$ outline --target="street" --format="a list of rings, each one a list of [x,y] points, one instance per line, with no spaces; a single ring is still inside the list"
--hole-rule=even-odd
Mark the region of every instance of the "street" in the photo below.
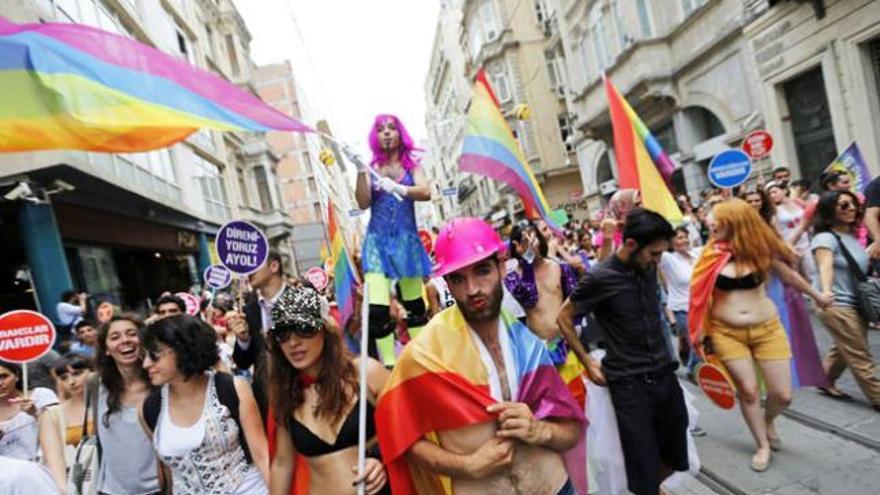
[[[754,449],[753,440],[738,409],[725,411],[714,406],[696,386],[684,379],[683,384],[695,395],[700,415],[700,425],[707,431],[707,435],[696,439],[702,465],[700,478],[670,492],[677,495],[732,494],[764,495],[837,494],[879,494],[878,477],[880,470],[880,415],[872,409],[850,374],[846,371],[836,385],[856,400],[851,402],[830,399],[811,388],[796,390],[791,408],[777,422],[783,448],[773,454],[770,467],[765,473],[754,473],[748,465]],[[831,338],[818,320],[813,317],[813,325],[822,355],[831,345]],[[874,357],[880,355],[880,331],[870,330],[869,337]]]

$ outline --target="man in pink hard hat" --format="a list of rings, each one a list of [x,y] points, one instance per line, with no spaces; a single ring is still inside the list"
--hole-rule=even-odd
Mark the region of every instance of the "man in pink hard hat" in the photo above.
[[[485,221],[474,218],[451,219],[440,231],[435,244],[436,263],[434,274],[445,278],[456,304],[438,313],[405,348],[377,405],[376,417],[378,433],[393,492],[426,494],[443,493],[440,476],[450,477],[454,494],[488,494],[531,493],[573,494],[586,492],[583,413],[553,366],[544,343],[515,318],[501,310],[503,263],[499,255],[507,249],[496,232]]]

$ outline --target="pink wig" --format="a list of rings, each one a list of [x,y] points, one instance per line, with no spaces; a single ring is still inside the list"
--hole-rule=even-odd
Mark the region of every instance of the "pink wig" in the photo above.
[[[418,161],[413,152],[420,151],[420,149],[415,147],[412,139],[400,120],[395,115],[387,114],[381,114],[376,116],[375,120],[369,135],[369,144],[373,154],[371,165],[376,168],[387,164],[391,157],[387,156],[381,148],[378,135],[378,130],[380,126],[390,120],[394,122],[400,137],[400,158],[401,164],[406,171],[411,171],[418,166]]]

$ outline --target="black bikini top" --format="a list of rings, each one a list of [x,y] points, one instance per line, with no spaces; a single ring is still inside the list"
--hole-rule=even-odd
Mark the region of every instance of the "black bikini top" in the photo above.
[[[330,445],[292,416],[288,417],[287,426],[293,443],[297,451],[307,457],[314,457],[332,453],[354,446],[358,445],[358,422],[359,400],[345,419],[334,443]],[[368,400],[367,409],[367,429],[366,438],[371,440],[376,434],[374,419],[374,409]]]
[[[722,274],[719,274],[716,279],[715,288],[724,291],[743,290],[754,289],[760,286],[764,282],[763,277],[760,273],[752,272],[752,273],[736,278],[726,276]]]

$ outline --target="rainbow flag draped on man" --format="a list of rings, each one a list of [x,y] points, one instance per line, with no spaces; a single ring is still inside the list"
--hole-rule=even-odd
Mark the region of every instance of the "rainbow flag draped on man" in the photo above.
[[[466,320],[457,306],[453,306],[436,315],[419,335],[406,346],[377,405],[376,416],[378,438],[393,492],[397,495],[451,495],[449,479],[429,472],[417,465],[409,465],[403,456],[413,444],[423,438],[437,442],[434,433],[495,420],[494,415],[487,412],[486,407],[496,402],[490,394],[489,376]],[[515,400],[527,404],[538,420],[550,417],[575,419],[587,425],[582,408],[577,404],[550,360],[545,344],[518,320],[503,312],[502,317],[517,366],[518,391]],[[563,456],[569,475],[578,493],[586,493],[586,449],[582,434],[580,443]]]

